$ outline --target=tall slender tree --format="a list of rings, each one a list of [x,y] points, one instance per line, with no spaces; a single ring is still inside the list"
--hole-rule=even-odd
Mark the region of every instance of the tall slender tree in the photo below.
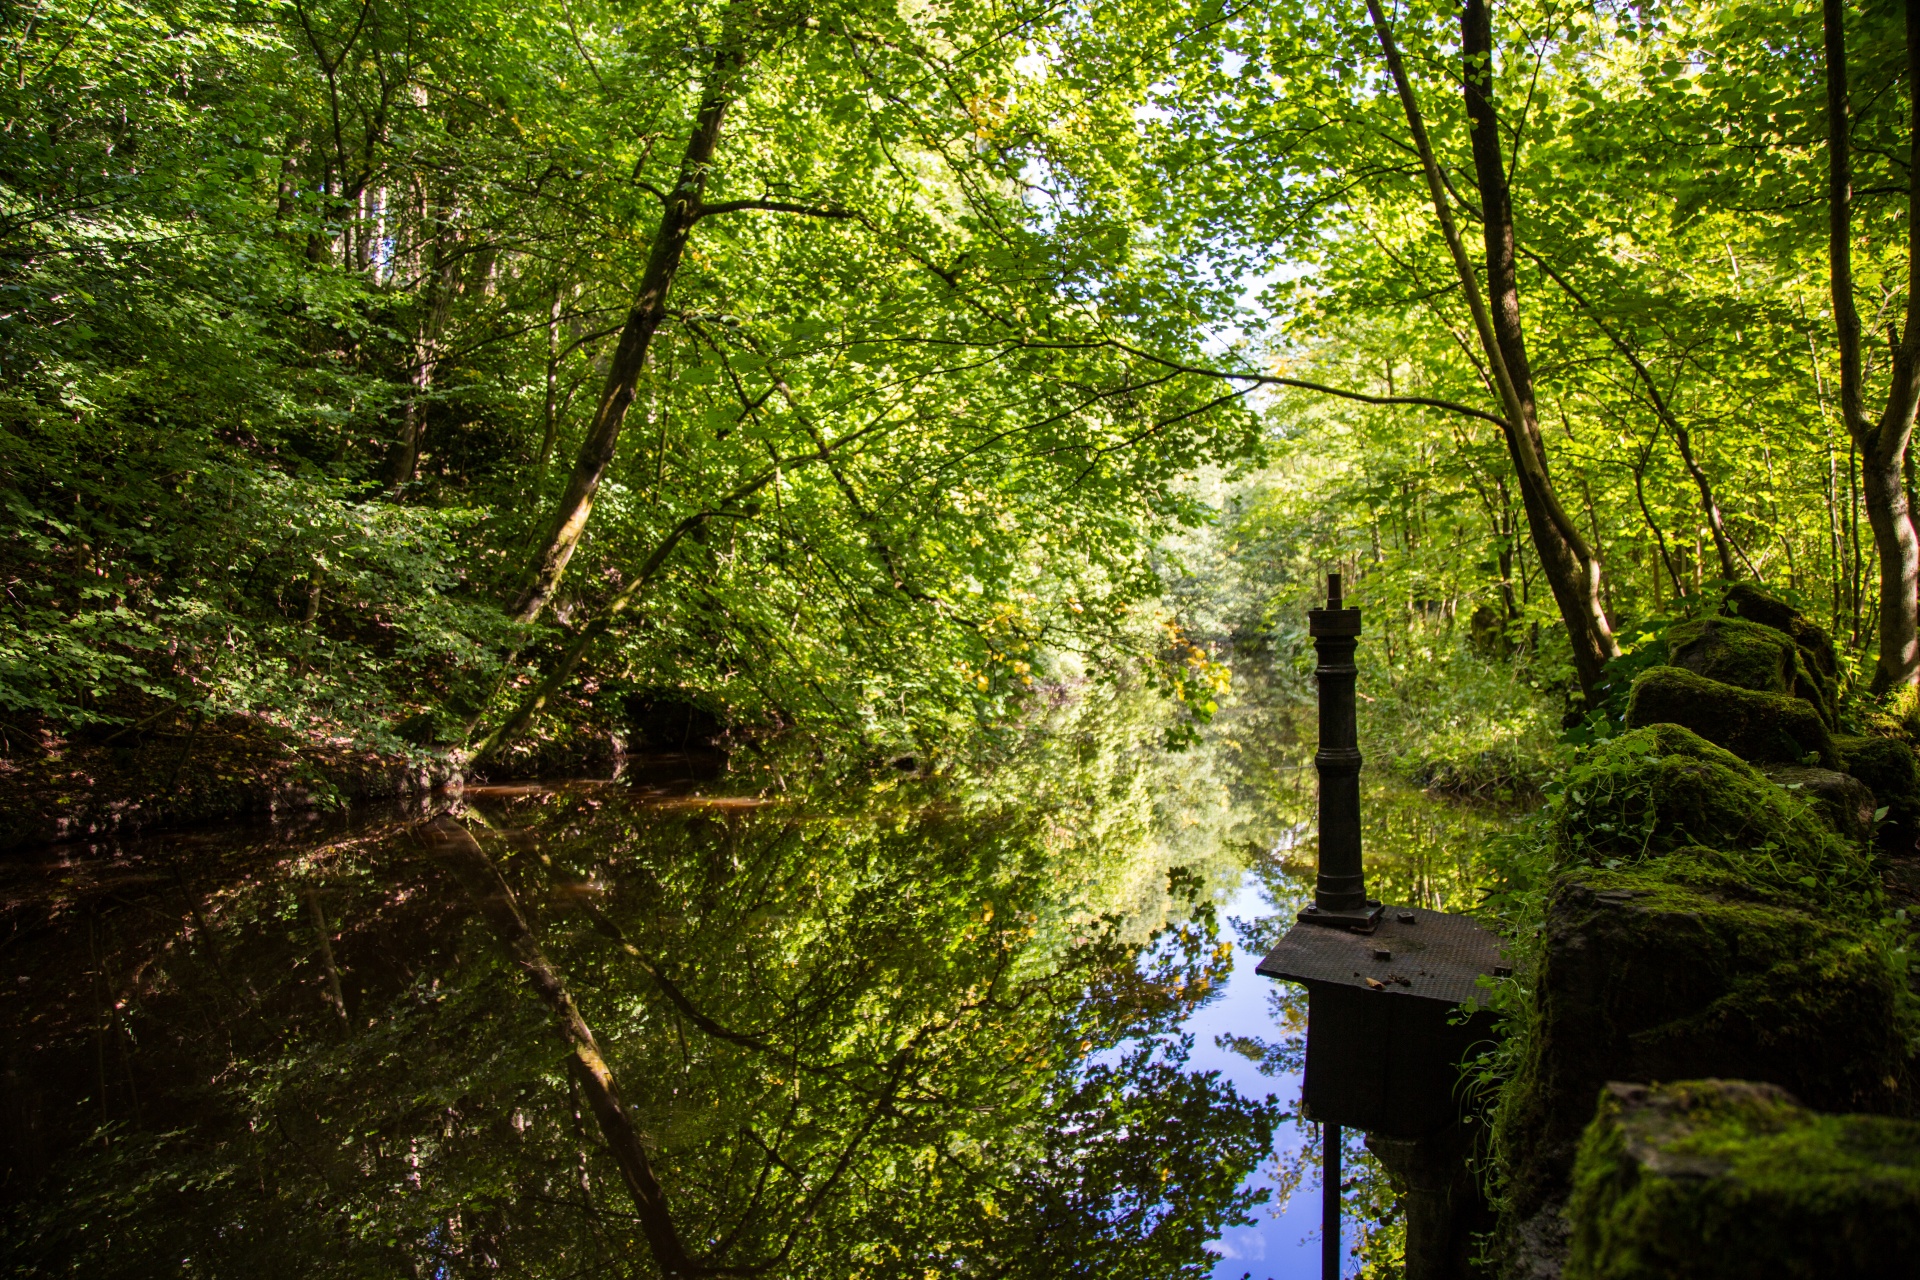
[[[1829,269],[1841,377],[1839,410],[1858,452],[1864,502],[1880,563],[1878,656],[1872,684],[1876,693],[1920,683],[1920,545],[1903,471],[1920,401],[1920,288],[1920,235],[1913,224],[1920,218],[1920,0],[1905,3],[1906,77],[1909,94],[1909,150],[1907,203],[1908,287],[1904,331],[1889,324],[1890,368],[1885,403],[1876,417],[1867,414],[1861,319],[1856,306],[1852,259],[1852,145],[1844,0],[1823,0],[1828,150]]]
[[[1566,626],[1580,683],[1589,694],[1601,680],[1604,665],[1619,653],[1603,603],[1600,558],[1562,505],[1550,474],[1540,428],[1521,322],[1511,201],[1490,89],[1491,19],[1483,0],[1469,0],[1462,13],[1463,80],[1484,233],[1488,299],[1482,291],[1453,214],[1454,198],[1436,157],[1410,77],[1378,0],[1368,0],[1368,9],[1402,107],[1411,140],[1427,181],[1431,200],[1472,317],[1478,343],[1503,407],[1502,424],[1536,551]]]

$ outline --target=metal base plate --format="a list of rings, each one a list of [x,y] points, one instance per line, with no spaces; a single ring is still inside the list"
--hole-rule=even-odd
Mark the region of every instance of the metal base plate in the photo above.
[[[1480,994],[1475,981],[1482,974],[1502,975],[1508,964],[1501,956],[1502,940],[1470,916],[1445,914],[1421,908],[1389,907],[1375,932],[1368,934],[1334,928],[1293,927],[1256,969],[1263,976],[1307,983],[1356,987],[1385,997],[1411,997],[1458,1003]]]
[[[1381,902],[1369,899],[1364,909],[1339,911],[1310,906],[1298,913],[1297,918],[1300,923],[1340,928],[1356,933],[1369,934],[1375,930],[1381,920],[1384,909]]]

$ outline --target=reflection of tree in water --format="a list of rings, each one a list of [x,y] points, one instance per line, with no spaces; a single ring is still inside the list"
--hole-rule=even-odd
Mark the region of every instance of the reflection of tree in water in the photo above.
[[[254,845],[182,860],[180,844],[18,876],[8,911],[18,978],[5,992],[7,1253],[14,1273],[265,1275],[661,1274],[837,1275],[1161,1276],[1206,1273],[1205,1243],[1248,1205],[1240,1181],[1269,1148],[1272,1115],[1211,1076],[1186,1074],[1176,1024],[1221,978],[1227,960],[1205,909],[1145,948],[1074,906],[1103,854],[1012,808],[970,816],[934,803],[649,803],[618,787],[479,799],[463,824],[479,842],[465,863],[418,829],[387,823],[327,843]],[[637,1203],[581,1067],[527,970],[529,947],[551,967],[606,1060],[660,1202]],[[529,927],[519,951],[500,930],[504,901]]]

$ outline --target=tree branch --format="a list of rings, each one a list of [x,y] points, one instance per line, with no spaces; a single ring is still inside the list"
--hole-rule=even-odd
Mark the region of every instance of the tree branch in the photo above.
[[[765,198],[708,203],[700,205],[694,216],[696,220],[715,215],[752,210],[778,212],[825,219],[844,220],[863,220],[858,212],[838,207],[819,207]]]

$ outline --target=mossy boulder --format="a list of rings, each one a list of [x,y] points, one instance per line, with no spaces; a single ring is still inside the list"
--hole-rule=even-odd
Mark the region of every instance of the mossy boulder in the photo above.
[[[1762,1083],[1707,1079],[1657,1086],[1609,1084],[1581,1145],[1568,1212],[1573,1236],[1564,1275],[1569,1280],[1860,1280],[1920,1274],[1920,1124],[1878,1116],[1814,1114],[1781,1089]]]
[[[1808,667],[1798,644],[1782,631],[1737,617],[1711,616],[1686,621],[1669,629],[1665,637],[1670,664],[1712,680],[1749,690],[1797,697],[1811,705],[1831,729],[1837,709],[1833,681],[1820,681]]]
[[[1826,630],[1784,601],[1749,583],[1739,583],[1730,588],[1723,599],[1722,612],[1784,633],[1795,642],[1809,676],[1824,689],[1827,705],[1837,707],[1840,682],[1840,667],[1838,649]]]
[[[1864,845],[1871,839],[1877,802],[1874,791],[1852,774],[1806,766],[1776,764],[1760,766],[1760,771],[1775,784],[1789,791],[1796,791],[1835,832],[1853,844]]]
[[[1879,803],[1887,808],[1888,831],[1909,848],[1920,836],[1920,762],[1906,743],[1890,738],[1835,735],[1833,740],[1845,770],[1872,789]]]
[[[1836,770],[1840,763],[1825,722],[1813,704],[1791,695],[1750,690],[1716,681],[1677,666],[1656,666],[1645,671],[1634,681],[1625,721],[1630,729],[1664,722],[1683,726],[1749,762],[1805,763]]]
[[[1877,878],[1863,850],[1836,835],[1800,791],[1787,791],[1728,751],[1677,724],[1659,723],[1630,731],[1594,749],[1567,773],[1542,818],[1556,865],[1620,866],[1685,850],[1696,881],[1713,865],[1712,882],[1738,884],[1746,893],[1792,901],[1817,900],[1854,914],[1871,908],[1878,900]]]
[[[1577,1145],[1603,1083],[1724,1076],[1778,1083],[1824,1109],[1887,1112],[1904,1105],[1907,1018],[1897,960],[1870,929],[1782,895],[1755,901],[1719,850],[1689,849],[1628,868],[1568,873],[1555,881],[1548,894],[1527,1055],[1509,1089],[1500,1121],[1514,1211],[1522,1218],[1565,1194]]]

